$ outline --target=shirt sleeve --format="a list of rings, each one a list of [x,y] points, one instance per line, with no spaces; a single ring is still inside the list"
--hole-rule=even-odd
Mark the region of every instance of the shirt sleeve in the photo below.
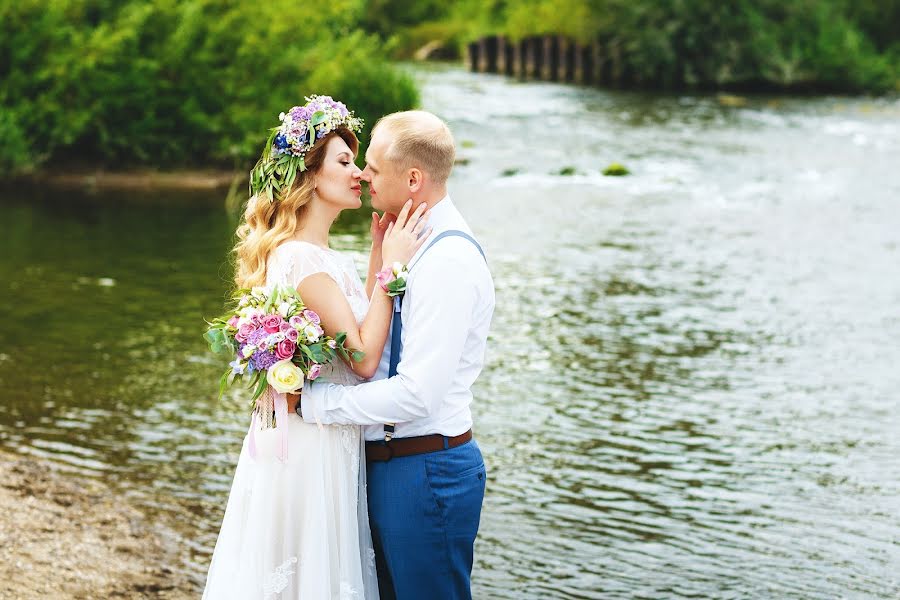
[[[350,387],[320,382],[303,387],[302,410],[304,420],[311,423],[368,425],[373,424],[405,422],[425,417],[435,412],[445,397],[459,366],[463,351],[472,323],[478,292],[472,276],[473,265],[468,253],[439,255],[435,252],[420,264],[410,279],[404,302],[409,303],[407,315],[403,322],[402,353],[396,376]]]

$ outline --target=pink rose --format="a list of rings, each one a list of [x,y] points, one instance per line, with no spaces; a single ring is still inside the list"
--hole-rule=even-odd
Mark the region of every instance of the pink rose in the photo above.
[[[276,345],[275,352],[276,357],[280,360],[291,358],[294,354],[297,345],[292,341],[288,339],[284,339]]]
[[[289,324],[295,328],[299,328],[303,327],[303,319],[299,315],[295,315],[289,318]]]
[[[320,375],[321,369],[321,364],[315,363],[310,366],[309,371],[307,375],[307,380],[314,380]]]
[[[278,330],[282,333],[287,334],[287,332],[294,328],[288,323],[290,322],[283,321],[280,325]]]
[[[270,314],[263,317],[262,321],[262,325],[267,333],[275,333],[279,332],[281,323],[284,321],[281,316],[277,314]]]
[[[313,311],[309,309],[305,309],[302,314],[305,318],[310,322],[317,325],[320,323],[320,319],[318,315]]]
[[[235,339],[239,342],[245,342],[250,335],[255,332],[256,329],[252,323],[246,323],[240,327],[235,335]]]
[[[294,328],[289,326],[287,331],[284,332],[285,337],[289,340],[296,343],[299,337],[299,332]]]
[[[227,323],[229,327],[231,327],[236,328],[239,320],[239,318],[237,315],[233,315],[228,321]]]

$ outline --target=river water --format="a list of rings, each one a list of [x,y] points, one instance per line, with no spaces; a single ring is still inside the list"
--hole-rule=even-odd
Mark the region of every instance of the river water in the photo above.
[[[489,479],[474,573],[475,598],[888,598],[900,595],[900,103],[895,100],[751,97],[738,107],[711,96],[634,94],[510,80],[439,67],[413,71],[423,86],[423,106],[446,118],[458,139],[460,163],[451,181],[451,193],[486,248],[498,290],[486,369],[476,385],[475,430],[488,464]],[[219,313],[230,277],[227,255],[235,222],[218,194],[129,193],[99,194],[6,188],[1,193],[0,258],[0,446],[49,459],[76,477],[101,478],[152,515],[176,552],[173,566],[202,585],[247,421],[239,392],[216,402],[216,383],[223,364],[205,350],[202,319]],[[343,215],[331,244],[365,264],[366,214]],[[627,178],[604,177],[599,170],[615,160],[633,171]]]

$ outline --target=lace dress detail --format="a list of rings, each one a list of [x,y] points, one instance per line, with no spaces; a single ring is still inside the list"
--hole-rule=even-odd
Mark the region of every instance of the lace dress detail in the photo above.
[[[378,600],[378,591],[367,511],[365,470],[359,467],[365,444],[359,426],[319,426],[307,424],[294,414],[289,414],[288,440],[289,454],[286,463],[277,458],[278,429],[256,431],[257,458],[250,458],[246,437],[241,451],[225,513],[207,577],[203,600],[308,600],[331,599]],[[338,284],[359,323],[369,308],[364,288],[351,258],[304,242],[292,241],[278,246],[267,262],[267,286],[288,285],[296,288],[303,279],[317,273],[326,273]],[[320,380],[355,386],[361,379],[341,360],[321,371]]]
[[[298,561],[297,557],[292,557],[277,567],[273,573],[267,579],[263,587],[264,599],[269,600],[277,594],[279,594],[289,585],[290,577],[295,571],[294,566]]]

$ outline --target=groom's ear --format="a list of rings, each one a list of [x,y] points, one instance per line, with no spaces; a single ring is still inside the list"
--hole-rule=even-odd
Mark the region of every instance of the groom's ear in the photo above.
[[[424,173],[420,169],[413,167],[408,172],[408,184],[410,192],[417,192],[421,190],[424,184]]]

